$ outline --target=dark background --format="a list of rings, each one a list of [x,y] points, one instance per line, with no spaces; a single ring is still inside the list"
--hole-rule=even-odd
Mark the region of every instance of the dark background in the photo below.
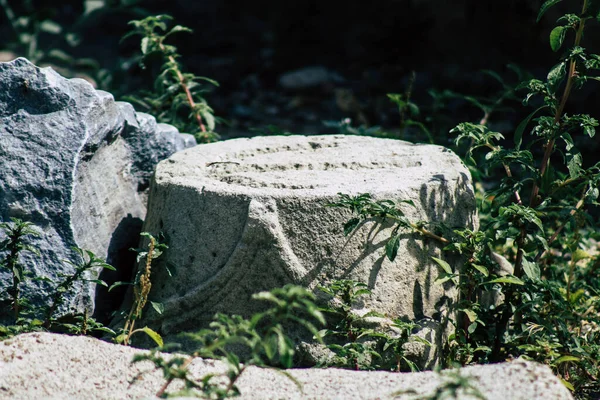
[[[351,118],[356,125],[378,126],[393,132],[401,122],[396,107],[386,97],[387,93],[411,93],[411,100],[421,107],[423,121],[429,123],[439,117],[444,123],[434,124],[436,141],[447,144],[447,130],[460,121],[478,121],[483,114],[466,101],[455,98],[434,110],[431,89],[492,98],[501,86],[481,70],[494,70],[513,85],[518,77],[506,66],[512,62],[540,79],[544,77],[560,56],[549,49],[548,36],[557,18],[565,12],[578,13],[582,2],[566,0],[554,7],[536,24],[536,18],[542,0],[387,0],[334,2],[309,0],[298,1],[182,0],[106,0],[103,7],[85,15],[84,1],[40,1],[8,0],[15,13],[58,21],[65,31],[77,33],[81,42],[75,47],[67,46],[60,36],[40,37],[40,48],[63,48],[76,58],[94,58],[111,79],[100,80],[90,73],[86,76],[99,87],[110,91],[118,98],[152,86],[157,67],[139,68],[136,57],[139,53],[139,37],[119,41],[129,28],[127,22],[147,15],[165,13],[173,16],[176,23],[192,28],[195,33],[174,35],[172,41],[182,56],[180,61],[188,71],[217,80],[221,85],[206,97],[209,103],[226,122],[216,129],[224,138],[251,135],[270,125],[295,133],[316,133],[331,132],[321,122]],[[318,65],[337,78],[313,86],[290,90],[279,84],[281,76],[292,71]],[[518,111],[498,110],[490,125],[507,135],[530,110],[508,102],[509,107],[517,106]],[[8,55],[24,55],[4,14],[0,13],[0,47],[11,51]],[[572,100],[568,106],[595,114],[597,101],[594,89],[588,89]],[[597,43],[596,29],[589,29],[583,47]],[[75,68],[54,63],[62,74],[82,75]],[[345,107],[344,98],[354,105]],[[411,139],[420,140],[417,133]]]

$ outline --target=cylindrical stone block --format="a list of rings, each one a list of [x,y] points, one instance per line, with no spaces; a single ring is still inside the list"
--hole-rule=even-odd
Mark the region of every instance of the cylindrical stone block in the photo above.
[[[153,267],[151,300],[165,304],[163,315],[147,310],[143,322],[168,336],[184,330],[195,330],[206,326],[216,312],[249,316],[261,306],[250,298],[253,293],[293,283],[313,289],[334,279],[351,279],[365,283],[373,291],[363,306],[392,318],[439,319],[449,303],[456,300],[457,290],[450,284],[433,284],[440,271],[431,257],[445,257],[436,241],[408,231],[401,237],[398,255],[393,262],[386,258],[384,247],[393,227],[391,222],[368,220],[349,236],[344,236],[343,225],[351,216],[350,211],[325,205],[337,200],[339,193],[354,195],[370,193],[374,199],[413,200],[415,207],[404,203],[401,207],[409,220],[443,224],[450,227],[477,227],[475,200],[469,172],[456,155],[446,148],[432,145],[417,145],[397,140],[338,135],[334,136],[282,136],[232,140],[199,146],[177,153],[158,165],[151,188],[148,212],[144,230],[154,234],[163,233],[169,248]]]

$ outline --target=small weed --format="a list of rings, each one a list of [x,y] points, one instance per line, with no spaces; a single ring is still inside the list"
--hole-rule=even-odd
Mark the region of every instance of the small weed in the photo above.
[[[596,218],[600,188],[600,164],[585,164],[582,152],[578,149],[579,137],[594,138],[599,122],[588,115],[565,111],[569,99],[576,90],[599,78],[600,56],[589,52],[581,46],[584,30],[594,19],[600,20],[600,2],[583,0],[580,14],[567,14],[560,18],[550,37],[550,48],[557,53],[571,36],[573,46],[563,52],[544,80],[528,79],[516,88],[525,92],[523,105],[533,105],[533,110],[516,128],[512,135],[513,144],[506,140],[505,135],[490,128],[489,122],[504,101],[513,99],[517,92],[492,73],[503,85],[503,94],[495,101],[467,100],[485,113],[478,123],[464,122],[451,131],[457,135],[456,145],[467,145],[466,160],[476,180],[487,180],[485,187],[495,187],[479,198],[481,226],[478,231],[467,229],[445,230],[441,235],[424,230],[425,224],[409,222],[395,204],[389,200],[374,201],[366,194],[356,196],[340,195],[340,201],[331,205],[350,209],[355,215],[344,225],[344,233],[349,234],[368,218],[388,219],[396,224],[385,247],[389,260],[396,256],[399,229],[416,231],[445,245],[445,250],[461,254],[466,263],[456,270],[439,258],[432,259],[442,268],[437,284],[451,281],[458,285],[461,295],[453,310],[459,312],[454,334],[450,336],[446,352],[446,363],[496,362],[520,356],[549,365],[568,388],[584,397],[596,391],[599,371],[598,321],[599,275],[599,258],[595,251],[598,239]],[[541,8],[538,18],[561,0],[547,0]],[[406,112],[411,109],[408,97],[398,97],[399,107]]]
[[[477,378],[462,375],[459,368],[437,371],[438,376],[442,381],[431,394],[417,394],[417,390],[411,389],[398,391],[391,394],[392,397],[403,395],[414,395],[414,400],[437,400],[471,398],[486,400],[486,398],[481,392],[473,383]]]
[[[146,93],[141,96],[128,96],[127,100],[134,102],[155,115],[159,121],[172,124],[182,132],[188,132],[194,134],[198,142],[211,142],[218,139],[218,135],[214,131],[216,120],[212,109],[205,100],[206,89],[199,83],[203,81],[218,86],[216,81],[203,77],[199,77],[191,73],[183,73],[181,64],[176,60],[180,57],[175,46],[166,44],[166,40],[173,34],[181,32],[193,32],[189,28],[178,25],[168,28],[168,23],[173,19],[167,15],[149,16],[142,20],[129,21],[134,29],[123,37],[123,40],[133,35],[142,35],[141,45],[142,57],[140,65],[145,68],[144,62],[149,56],[158,54],[164,61],[160,73],[157,77],[154,85],[156,94]]]
[[[58,308],[65,302],[64,294],[71,290],[76,282],[91,282],[100,285],[107,286],[106,282],[99,279],[89,279],[85,276],[90,273],[97,273],[101,269],[117,270],[115,268],[97,257],[91,251],[87,251],[77,248],[72,249],[77,253],[81,260],[79,264],[68,262],[75,268],[75,272],[71,275],[59,274],[65,280],[56,287],[50,300],[50,304],[45,314],[44,328],[49,329],[55,321],[54,316]],[[87,316],[84,316],[81,322],[87,324],[88,320]],[[82,329],[84,332],[88,329]]]
[[[432,346],[428,341],[412,334],[413,330],[419,326],[415,323],[405,322],[401,320],[394,320],[389,327],[369,327],[368,317],[382,318],[383,316],[375,312],[358,313],[354,308],[363,296],[372,294],[366,284],[350,280],[338,280],[318,288],[332,298],[321,310],[332,319],[334,326],[320,331],[318,336],[324,339],[330,338],[334,339],[335,343],[327,343],[327,347],[337,355],[332,361],[328,362],[328,366],[344,367],[356,370],[367,369],[377,369],[401,371],[405,365],[412,371],[417,371],[418,367],[415,363],[405,356],[404,345],[412,341],[417,341],[427,346]]]
[[[160,397],[168,397],[167,389],[174,380],[183,381],[185,395],[214,399],[220,399],[240,395],[236,382],[248,366],[271,367],[298,383],[292,376],[278,369],[292,367],[294,352],[294,344],[286,333],[286,328],[291,324],[302,326],[315,336],[318,332],[313,322],[325,324],[324,318],[314,302],[314,295],[302,287],[289,285],[285,287],[255,294],[254,299],[268,302],[272,306],[263,312],[255,314],[250,320],[236,315],[232,316],[217,314],[209,328],[196,333],[188,333],[183,335],[198,344],[198,349],[186,358],[178,356],[166,359],[154,351],[149,353],[136,355],[132,362],[151,361],[157,369],[162,369],[166,382],[156,395]],[[219,359],[227,365],[227,372],[222,375],[207,375],[196,381],[189,373],[189,366],[195,357]]]
[[[26,272],[24,266],[19,259],[20,253],[27,251],[37,254],[39,252],[34,247],[26,243],[25,239],[29,236],[40,236],[39,232],[31,223],[14,218],[10,218],[12,222],[1,223],[0,228],[4,230],[6,237],[0,244],[0,251],[6,252],[6,256],[0,263],[1,267],[8,270],[12,277],[12,286],[6,289],[9,296],[11,307],[13,311],[14,321],[18,323],[20,319],[22,309],[27,305],[26,301],[20,297],[20,285],[26,278]]]
[[[122,332],[115,339],[117,343],[122,343],[125,345],[129,345],[133,334],[139,332],[145,332],[158,346],[163,347],[163,341],[159,334],[147,327],[135,329],[135,321],[142,317],[142,312],[147,303],[152,284],[150,279],[151,273],[152,260],[161,256],[167,245],[160,242],[148,232],[144,232],[140,235],[148,238],[148,250],[139,249],[135,249],[138,253],[137,262],[139,263],[143,260],[145,260],[143,267],[138,270],[133,285],[134,300],[130,310],[126,318]],[[152,306],[158,313],[162,313],[163,309],[162,304],[151,302]],[[122,285],[128,285],[131,283],[125,282],[116,282],[109,289]]]
[[[385,249],[387,258],[392,261],[396,258],[400,243],[401,236],[400,231],[403,229],[419,233],[424,236],[438,240],[445,244],[449,244],[448,240],[436,234],[425,228],[426,224],[422,222],[413,223],[406,218],[403,211],[399,208],[395,202],[391,200],[373,200],[370,194],[366,193],[355,196],[339,193],[339,201],[327,204],[330,207],[338,207],[348,209],[355,215],[344,224],[343,231],[346,236],[352,233],[362,223],[370,219],[374,219],[380,222],[389,221],[393,221],[395,225],[386,244]],[[402,200],[400,203],[408,204],[414,207],[415,205],[412,200]]]
[[[20,333],[45,330],[56,331],[66,330],[71,333],[80,334],[86,334],[90,331],[101,331],[115,335],[113,331],[88,316],[86,310],[83,315],[73,316],[68,315],[57,319],[55,315],[65,300],[65,295],[79,282],[90,282],[107,286],[104,281],[94,278],[87,278],[88,273],[98,273],[99,269],[105,268],[110,269],[115,269],[98,258],[91,252],[76,248],[72,248],[80,257],[82,261],[78,264],[66,261],[76,269],[72,275],[59,274],[59,278],[65,279],[55,287],[54,293],[49,300],[49,304],[44,311],[34,309],[27,299],[20,296],[20,285],[28,279],[53,283],[49,278],[41,277],[30,277],[23,264],[19,260],[19,256],[22,251],[29,251],[39,255],[37,250],[25,242],[26,236],[39,236],[39,232],[32,223],[13,218],[12,222],[0,224],[7,237],[0,245],[0,249],[8,253],[0,265],[12,271],[13,285],[7,289],[14,314],[14,324],[0,326],[0,336],[13,336]],[[40,315],[44,315],[44,319],[38,319]]]

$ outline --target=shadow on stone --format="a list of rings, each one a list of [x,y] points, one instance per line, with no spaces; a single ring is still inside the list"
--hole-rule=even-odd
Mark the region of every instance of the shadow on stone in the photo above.
[[[107,283],[109,287],[116,282],[121,281],[128,282],[132,281],[137,253],[129,249],[138,247],[143,221],[128,214],[128,216],[120,221],[111,238],[108,250],[107,263],[115,267],[116,271],[105,269],[101,272],[99,278]],[[109,292],[107,287],[98,284],[95,297],[95,310],[94,317],[100,322],[107,325],[113,311],[117,310],[122,303],[128,288],[128,285],[118,286]]]

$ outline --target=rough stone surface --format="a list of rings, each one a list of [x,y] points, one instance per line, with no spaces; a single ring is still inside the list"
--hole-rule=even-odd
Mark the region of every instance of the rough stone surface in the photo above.
[[[111,344],[87,337],[75,337],[44,333],[32,333],[18,336],[0,343],[0,398],[16,400],[43,399],[69,400],[106,399],[131,399],[152,398],[164,382],[159,371],[146,373],[134,383],[129,384],[139,372],[152,370],[152,366],[146,363],[130,364],[133,355],[143,351],[137,349]],[[293,369],[288,371],[302,386],[302,391],[289,379],[275,371],[249,366],[237,383],[243,399],[402,399],[433,398],[436,390],[450,379],[446,370],[439,374],[432,372],[410,373],[371,372],[334,369]],[[529,400],[534,399],[557,400],[570,400],[572,396],[547,366],[519,360],[508,363],[463,368],[458,373],[469,378],[469,382],[488,400]],[[195,359],[189,367],[194,378],[199,378],[209,373],[221,373],[225,371],[224,365],[218,361]],[[457,399],[476,399],[459,390]],[[174,384],[169,388],[175,391],[181,386]]]
[[[142,190],[148,186],[150,176],[156,163],[188,145],[185,138],[178,136],[172,127],[157,124],[152,116],[135,112],[129,104],[115,102],[111,94],[97,90],[82,79],[65,79],[49,68],[39,68],[22,58],[6,63],[0,63],[0,222],[15,217],[34,223],[43,234],[31,243],[40,250],[40,255],[24,254],[23,261],[30,272],[56,281],[60,273],[69,274],[75,269],[64,261],[78,261],[71,247],[77,246],[90,251],[119,267],[129,259],[127,249],[136,245],[146,209],[145,198]],[[89,284],[72,294],[68,294],[70,305],[80,312],[83,306],[93,310],[94,284]],[[52,285],[28,281],[22,293],[39,305],[52,289]],[[5,293],[4,289],[10,280],[6,271],[0,271],[0,293]]]
[[[457,292],[451,285],[433,285],[439,271],[431,256],[443,257],[437,242],[408,233],[402,236],[398,257],[391,263],[384,255],[384,245],[391,232],[391,225],[369,220],[349,237],[344,237],[342,227],[350,215],[349,211],[324,205],[338,199],[339,192],[355,195],[368,192],[378,199],[413,200],[415,207],[401,206],[410,220],[445,224],[451,227],[476,226],[475,203],[469,172],[454,153],[440,146],[416,145],[401,141],[352,136],[290,136],[241,139],[200,146],[180,152],[158,164],[150,192],[149,211],[144,230],[156,234],[163,232],[169,248],[153,267],[152,301],[162,302],[166,308],[161,316],[148,309],[143,320],[166,336],[206,326],[216,312],[250,316],[260,306],[249,298],[254,293],[293,282],[313,289],[333,279],[352,279],[366,283],[373,293],[361,306],[393,318],[442,320],[448,304],[456,298]]]

